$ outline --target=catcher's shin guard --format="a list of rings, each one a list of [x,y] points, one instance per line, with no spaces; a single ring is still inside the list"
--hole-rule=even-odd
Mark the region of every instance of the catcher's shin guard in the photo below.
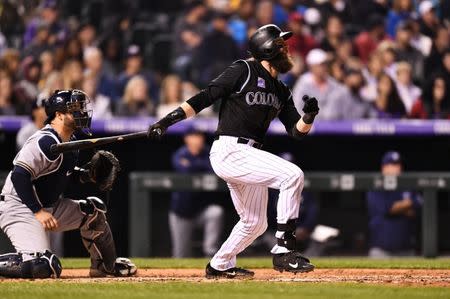
[[[44,253],[12,253],[0,255],[0,277],[19,278],[59,278],[62,270],[62,267],[60,261],[57,256],[49,251],[45,251]]]
[[[84,245],[89,252],[91,257],[91,269],[101,269],[105,271],[113,271],[115,262],[117,257],[112,233],[106,219],[106,206],[98,197],[87,197],[87,199],[79,201],[81,211],[86,215],[80,228],[81,237]]]

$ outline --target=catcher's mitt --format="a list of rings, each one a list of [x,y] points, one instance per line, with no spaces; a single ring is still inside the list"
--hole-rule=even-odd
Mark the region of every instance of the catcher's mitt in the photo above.
[[[90,181],[96,183],[101,191],[110,191],[117,177],[117,174],[120,170],[120,164],[118,159],[109,151],[100,150],[96,152],[87,165],[88,167],[88,176]]]

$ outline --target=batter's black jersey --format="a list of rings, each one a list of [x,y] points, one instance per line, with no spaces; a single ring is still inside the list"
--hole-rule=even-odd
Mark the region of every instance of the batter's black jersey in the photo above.
[[[218,99],[222,99],[219,116],[219,125],[215,134],[250,138],[262,143],[271,122],[277,115],[285,127],[287,132],[291,134],[293,128],[300,117],[294,105],[291,92],[285,84],[270,75],[270,74],[259,62],[254,60],[238,60],[230,66],[218,77],[211,82],[208,87],[187,101],[197,113]]]

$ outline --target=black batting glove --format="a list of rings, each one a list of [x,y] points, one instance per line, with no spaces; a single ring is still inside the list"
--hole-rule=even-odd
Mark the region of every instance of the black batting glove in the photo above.
[[[304,123],[308,124],[312,124],[316,115],[319,113],[318,101],[315,97],[311,97],[305,94],[302,98],[304,105],[302,110],[305,114],[302,118]]]
[[[153,139],[160,140],[161,138],[170,126],[176,123],[185,119],[186,119],[186,114],[182,108],[181,107],[181,106],[171,112],[154,124],[149,126],[147,133],[147,137],[151,139]]]
[[[314,97],[309,97],[308,95],[304,95],[302,98],[304,105],[302,111],[307,114],[312,114],[317,115],[319,112],[318,102],[316,98]]]
[[[157,123],[150,125],[147,132],[147,136],[149,139],[160,140],[166,131],[167,129],[168,128],[164,126],[157,122]]]

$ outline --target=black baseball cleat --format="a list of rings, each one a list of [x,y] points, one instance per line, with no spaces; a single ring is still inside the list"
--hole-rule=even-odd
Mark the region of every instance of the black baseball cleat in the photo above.
[[[236,267],[221,271],[215,269],[208,263],[205,271],[206,275],[205,275],[207,279],[218,279],[222,278],[233,279],[249,279],[253,278],[254,274],[254,272],[245,269],[239,268]]]
[[[311,264],[309,259],[303,256],[297,251],[291,251],[286,253],[276,254],[273,255],[273,265],[274,269],[281,272],[285,271],[294,273],[309,272],[314,270],[314,265]]]

